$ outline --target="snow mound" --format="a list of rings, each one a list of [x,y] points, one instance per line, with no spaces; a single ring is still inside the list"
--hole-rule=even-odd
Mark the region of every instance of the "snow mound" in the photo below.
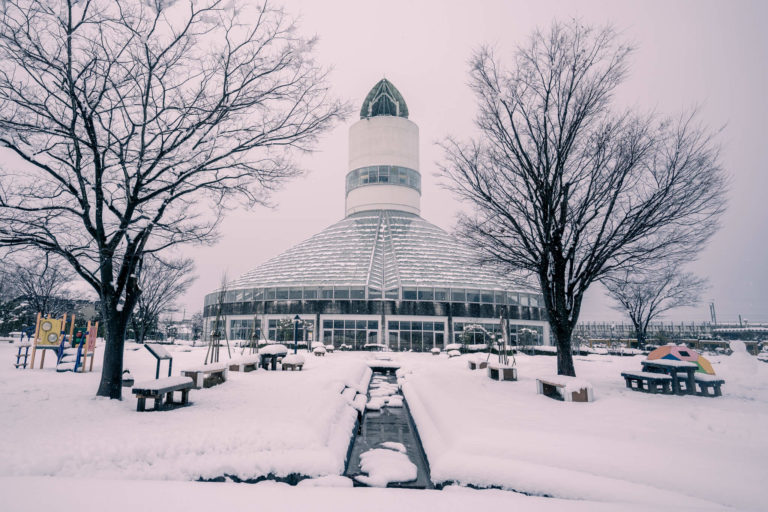
[[[289,354],[284,357],[282,361],[282,364],[304,364],[305,360],[303,356],[298,354]]]
[[[278,344],[269,344],[259,349],[259,354],[272,355],[284,355],[288,353],[288,349],[284,345]]]
[[[381,447],[400,452],[405,454],[406,452],[406,447],[401,443],[397,442],[387,441],[388,442],[379,443]]]
[[[353,487],[353,481],[346,477],[339,475],[327,475],[325,476],[302,480],[297,485],[297,487],[335,487],[339,488],[348,487]]]
[[[408,459],[407,455],[395,450],[377,448],[365,452],[360,455],[360,467],[363,472],[367,473],[367,476],[363,475],[356,476],[355,479],[363,484],[375,487],[385,487],[392,482],[405,482],[417,479],[417,467]]]
[[[372,410],[376,411],[380,410],[385,404],[385,399],[381,397],[372,397],[366,405],[366,410]]]

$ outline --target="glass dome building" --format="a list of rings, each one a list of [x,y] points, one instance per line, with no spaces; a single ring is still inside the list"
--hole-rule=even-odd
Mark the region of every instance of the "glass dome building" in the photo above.
[[[303,340],[361,349],[367,344],[384,344],[393,350],[425,351],[461,340],[465,326],[481,324],[488,332],[500,332],[502,322],[507,322],[513,342],[521,332],[526,332],[526,343],[539,343],[550,338],[539,291],[519,275],[504,276],[476,264],[472,249],[420,216],[421,180],[419,169],[419,137],[417,125],[408,119],[408,108],[400,92],[385,78],[375,85],[362,104],[359,121],[351,126],[349,137],[349,170],[346,176],[346,217],[340,221],[250,271],[205,298],[205,332],[210,332],[215,316],[225,317],[228,339],[265,338],[278,341],[292,340],[293,334],[286,321],[298,315],[302,321],[299,337]],[[470,342],[482,342],[480,330],[470,336]]]

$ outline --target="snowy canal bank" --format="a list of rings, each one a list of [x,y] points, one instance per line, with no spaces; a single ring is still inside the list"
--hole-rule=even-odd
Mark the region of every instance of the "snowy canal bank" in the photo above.
[[[293,504],[332,498],[342,511],[354,495],[367,510],[380,510],[381,495],[393,497],[410,506],[458,510],[446,496],[455,493],[456,503],[512,507],[530,510],[721,510],[764,510],[763,485],[768,457],[768,365],[726,357],[712,358],[715,371],[726,380],[723,398],[648,395],[627,390],[619,373],[639,368],[642,357],[585,356],[576,358],[577,374],[594,385],[596,401],[584,404],[559,402],[536,394],[535,377],[553,373],[554,359],[543,356],[518,356],[519,382],[490,381],[483,370],[469,371],[466,356],[451,359],[423,354],[396,354],[402,390],[424,447],[433,484],[447,491],[414,491],[396,490],[352,489],[353,481],[343,476],[361,400],[391,395],[393,383],[379,378],[365,396],[371,376],[367,353],[338,353],[308,358],[302,371],[231,372],[226,382],[210,389],[192,390],[191,406],[163,412],[136,413],[136,400],[127,390],[123,402],[95,398],[102,354],[98,349],[94,373],[83,374],[13,369],[13,345],[0,345],[0,466],[0,495],[9,496],[11,489],[26,489],[23,507],[16,498],[6,510],[44,510],[48,491],[85,479],[100,493],[135,493],[177,500],[190,506],[175,509],[201,510],[220,489],[234,502],[282,493]],[[404,459],[395,452],[415,453],[403,436],[379,441],[358,451],[387,450],[364,458],[404,469]],[[126,365],[138,381],[154,378],[154,360],[145,349],[126,351]],[[206,349],[170,347],[176,370],[200,365]],[[225,476],[253,482],[268,477],[299,483],[294,488],[275,482],[243,485],[191,481]],[[457,490],[450,483],[518,490],[535,496],[499,491]],[[44,481],[46,493],[27,492]],[[378,480],[382,474],[353,470]],[[309,491],[306,486],[336,487]]]

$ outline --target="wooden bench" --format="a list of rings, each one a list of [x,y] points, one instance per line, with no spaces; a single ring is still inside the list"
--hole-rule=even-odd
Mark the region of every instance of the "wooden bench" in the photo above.
[[[591,384],[569,376],[558,375],[553,377],[541,378],[536,378],[537,388],[537,393],[558,400],[563,400],[567,402],[590,402],[594,401],[594,396]]]
[[[257,353],[252,355],[248,355],[235,359],[229,361],[229,370],[232,371],[248,372],[257,370],[260,361],[260,357]]]
[[[666,374],[647,372],[622,372],[621,375],[625,380],[627,388],[643,392],[668,394],[672,394],[672,377]]]
[[[696,388],[696,396],[715,397],[722,396],[721,386],[724,384],[724,380],[713,375],[704,374],[697,372],[694,376]]]
[[[146,410],[146,399],[150,398],[154,400],[154,405],[153,409],[156,411],[173,408],[175,406],[182,406],[189,405],[188,396],[189,392],[194,386],[192,379],[188,377],[168,377],[165,378],[142,382],[135,385],[132,391],[138,398],[137,411],[141,412]],[[173,391],[181,391],[181,402],[173,402]]]
[[[495,363],[486,364],[488,377],[494,380],[501,381],[517,381],[517,368],[513,367],[500,365]]]
[[[227,378],[228,367],[227,363],[213,363],[198,368],[188,369],[181,372],[184,376],[192,378],[195,388],[199,389],[203,387],[208,388],[225,382]]]
[[[483,361],[469,360],[468,363],[468,368],[471,370],[483,369],[487,367],[488,366],[488,362],[487,361]]]

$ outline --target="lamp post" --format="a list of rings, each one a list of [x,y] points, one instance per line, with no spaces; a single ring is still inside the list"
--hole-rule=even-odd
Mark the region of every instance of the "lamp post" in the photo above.
[[[293,321],[294,323],[294,354],[297,354],[298,342],[298,327],[301,320],[298,314],[294,317]]]

